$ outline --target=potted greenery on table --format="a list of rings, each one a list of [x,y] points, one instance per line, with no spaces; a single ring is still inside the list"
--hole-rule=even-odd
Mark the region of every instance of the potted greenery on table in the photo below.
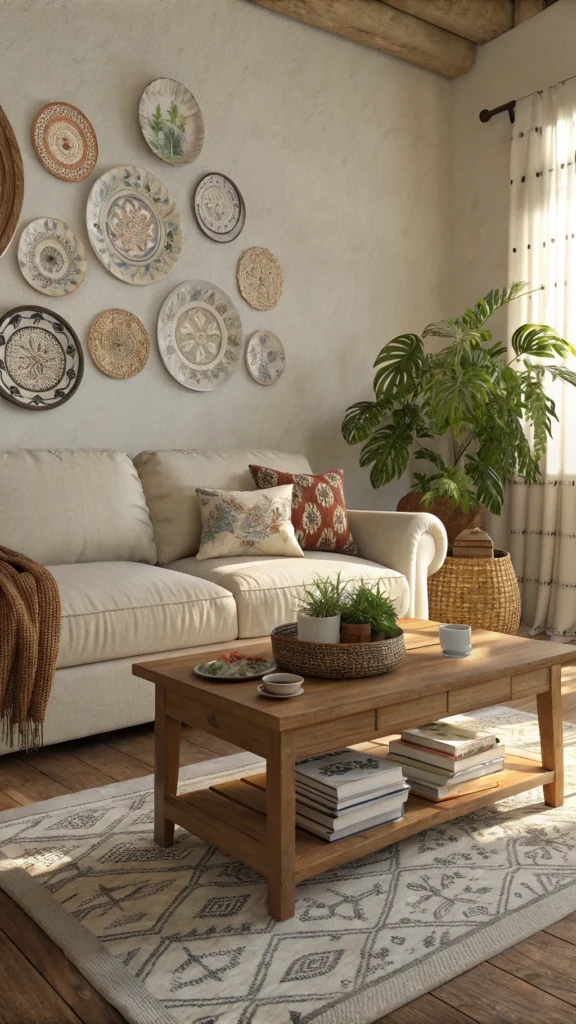
[[[341,628],[340,637],[342,643],[351,643],[368,642],[372,639],[385,639],[395,637],[398,633],[397,616],[393,602],[382,591],[382,585],[380,580],[368,582],[362,581],[346,590],[341,604]]]
[[[340,572],[333,578],[315,578],[309,586],[303,588],[304,594],[297,617],[298,640],[319,643],[340,643],[341,608],[343,591],[343,586]]]
[[[351,445],[364,442],[360,455],[360,466],[370,466],[370,481],[375,489],[403,475],[412,457],[428,465],[423,472],[413,472],[413,502],[438,515],[447,526],[449,541],[467,525],[483,525],[474,515],[482,507],[500,515],[507,481],[515,474],[534,484],[540,476],[539,462],[545,453],[556,413],[554,403],[545,390],[547,379],[560,380],[576,387],[576,371],[552,361],[576,355],[576,350],[551,327],[525,323],[511,337],[511,353],[499,342],[494,342],[486,321],[498,310],[530,290],[521,281],[489,293],[459,317],[427,325],[420,337],[414,334],[399,335],[382,348],[375,361],[374,400],[358,402],[348,408],[341,428],[345,441]],[[425,440],[447,436],[451,455],[443,455],[424,444]],[[447,344],[437,353],[425,352],[422,337],[446,338]],[[531,428],[532,440],[526,439],[525,424]],[[449,511],[455,510],[457,522],[451,524]],[[403,498],[398,508],[407,508]]]

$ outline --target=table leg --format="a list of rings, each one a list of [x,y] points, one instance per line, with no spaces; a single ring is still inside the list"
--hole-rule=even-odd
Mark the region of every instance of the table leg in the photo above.
[[[285,920],[294,916],[295,910],[295,790],[294,767],[294,743],[291,734],[274,733],[269,736],[267,762],[267,852],[268,874],[268,909],[271,916],[278,920]]]
[[[550,690],[537,695],[537,707],[540,735],[543,767],[555,770],[555,781],[543,786],[545,803],[549,806],[557,807],[564,804],[564,766],[562,700],[561,689],[561,666],[553,666],[550,670]]]
[[[181,722],[166,715],[165,702],[165,689],[157,684],[155,700],[155,769],[154,792],[154,840],[161,847],[172,847],[174,836],[174,823],[165,817],[165,796],[177,794],[180,748]]]

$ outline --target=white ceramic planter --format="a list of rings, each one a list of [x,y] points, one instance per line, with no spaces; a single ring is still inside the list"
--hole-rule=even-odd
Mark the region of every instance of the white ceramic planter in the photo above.
[[[299,612],[297,619],[298,639],[302,641],[320,643],[340,643],[340,629],[341,619],[340,615],[323,618],[312,617],[303,612]]]

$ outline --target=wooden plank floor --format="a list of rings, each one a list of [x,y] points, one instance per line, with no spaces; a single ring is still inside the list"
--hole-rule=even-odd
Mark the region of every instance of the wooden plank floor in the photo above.
[[[576,1024],[576,913],[380,1020],[377,1024],[570,1024]],[[90,986],[54,943],[0,890],[0,1024],[123,1024],[123,1018]],[[0,758],[0,811],[60,795],[150,774],[153,769],[153,726],[143,726],[50,747],[32,754],[17,754]],[[191,727],[183,727],[181,764],[196,763],[238,750],[234,746]],[[576,668],[564,669],[564,720],[576,722]],[[535,712],[535,703],[530,699],[512,703],[512,707]]]

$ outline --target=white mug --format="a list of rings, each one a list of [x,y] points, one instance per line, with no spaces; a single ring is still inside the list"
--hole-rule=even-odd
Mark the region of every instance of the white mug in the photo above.
[[[439,637],[441,646],[444,654],[453,657],[466,657],[472,652],[471,635],[471,627],[466,625],[458,624],[444,624],[439,626]]]

